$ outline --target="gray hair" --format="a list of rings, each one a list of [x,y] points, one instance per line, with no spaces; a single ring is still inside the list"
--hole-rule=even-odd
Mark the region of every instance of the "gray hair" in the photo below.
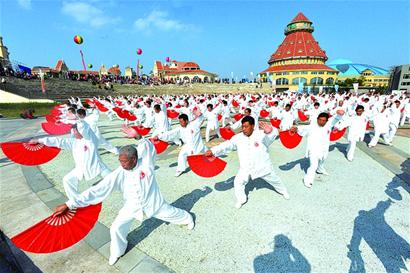
[[[134,158],[138,159],[138,154],[137,150],[134,146],[130,145],[125,145],[127,146],[122,146],[119,150],[119,155],[126,155],[128,159],[129,158],[136,157]]]

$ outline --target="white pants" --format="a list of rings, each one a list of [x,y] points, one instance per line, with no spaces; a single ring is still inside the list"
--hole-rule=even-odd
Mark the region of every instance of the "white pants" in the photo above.
[[[112,224],[110,228],[110,235],[111,239],[110,248],[110,253],[111,257],[118,257],[122,256],[125,252],[128,244],[127,236],[129,232],[132,223],[135,219],[132,215],[122,214],[120,212]],[[187,225],[193,221],[191,214],[184,210],[175,207],[165,202],[161,207],[152,217],[174,224],[181,225]]]
[[[347,153],[346,155],[348,160],[352,161],[354,157],[354,154],[356,146],[357,141],[353,140],[349,140],[349,144],[347,148]]]
[[[404,126],[404,123],[406,122],[406,118],[408,123],[410,119],[410,114],[403,114],[403,115],[400,122],[400,126]]]
[[[309,155],[310,166],[309,167],[304,177],[304,183],[308,185],[312,185],[314,180],[316,171],[320,173],[325,171],[324,166],[324,162],[325,158],[322,156],[313,155]]]
[[[193,151],[192,148],[186,145],[183,145],[178,155],[178,164],[176,170],[178,172],[183,172],[188,168],[187,157],[187,156],[192,155],[193,155]]]
[[[376,131],[375,130],[374,135],[368,145],[370,146],[374,146],[378,143],[380,136],[381,134],[385,143],[389,143],[388,133],[383,133],[382,135],[379,131]]]
[[[245,187],[248,182],[249,182],[250,178],[250,176],[246,177],[240,176],[242,175],[237,175],[234,180],[234,190],[237,201],[241,203],[242,204],[246,202],[247,201],[247,197],[245,191]],[[284,194],[288,192],[285,186],[282,182],[280,178],[273,172],[272,171],[271,173],[259,178],[262,179],[274,187],[276,191],[280,193],[280,194]]]
[[[205,141],[208,142],[209,142],[210,138],[210,132],[213,130],[215,130],[217,135],[218,135],[219,139],[221,136],[219,130],[219,126],[215,126],[217,127],[215,128],[211,126],[207,127],[209,126],[206,127],[205,137]]]
[[[227,115],[226,117],[222,117],[222,121],[221,119],[222,123],[222,127],[225,127],[227,123],[226,122],[227,120],[229,124],[230,120],[230,119]]]
[[[394,124],[390,124],[389,127],[389,132],[387,134],[387,139],[388,143],[391,143],[392,142],[394,137],[396,133],[398,128]]]
[[[73,200],[79,195],[78,188],[79,179],[78,178],[75,169],[71,170],[68,174],[64,176],[63,180],[63,184],[65,192],[68,198],[68,199]],[[110,169],[106,168],[105,170],[104,168],[100,174],[103,177],[107,176],[111,171]]]

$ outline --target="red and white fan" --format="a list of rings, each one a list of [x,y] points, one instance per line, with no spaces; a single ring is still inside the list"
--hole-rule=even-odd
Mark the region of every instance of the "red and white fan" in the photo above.
[[[26,142],[8,142],[4,143],[1,143],[1,148],[4,154],[11,160],[16,163],[29,166],[33,166],[43,164],[53,159],[58,155],[61,150],[60,148],[52,147],[45,146],[44,144],[30,144]]]
[[[169,145],[168,142],[163,141],[159,140],[155,140],[151,138],[149,140],[152,142],[156,150],[156,153],[159,154],[160,154],[166,150]]]
[[[281,122],[281,120],[274,118],[276,119],[271,119],[270,122],[272,126],[278,129],[279,129]]]
[[[214,156],[210,157],[208,157],[202,154],[198,155],[192,155],[187,157],[188,164],[193,172],[199,176],[207,178],[213,177],[221,173],[225,168],[227,164],[225,161],[219,158]]]
[[[260,111],[260,117],[265,118],[267,118],[269,115],[270,114],[267,110],[263,109]]]
[[[338,130],[335,128],[334,127],[330,134],[330,141],[336,141],[340,139],[345,133],[346,132],[346,128],[341,129],[343,130]]]
[[[167,109],[167,114],[168,118],[174,119],[178,117],[179,115],[179,113],[177,111],[170,109],[168,111]]]
[[[98,110],[102,112],[107,112],[109,109],[105,107],[102,103],[95,99],[94,102]]]
[[[235,133],[232,129],[228,128],[220,128],[220,133],[223,139],[226,140],[230,140],[235,134]]]
[[[299,110],[298,111],[298,116],[300,120],[301,121],[303,122],[308,120],[308,118],[303,111]]]
[[[239,103],[235,100],[232,101],[232,106],[235,107],[239,107]]]
[[[300,143],[302,139],[302,135],[301,137],[298,133],[293,132],[289,130],[285,130],[287,131],[282,131],[279,133],[279,137],[281,142],[286,148],[291,149],[292,149],[298,146]]]
[[[244,115],[239,113],[237,114],[236,114],[232,117],[237,121],[238,121],[242,119]]]
[[[100,202],[99,204],[87,206],[87,207],[70,210],[65,214],[57,216],[52,215],[43,220],[12,238],[12,242],[18,247],[23,250],[34,253],[50,253],[59,251],[69,247],[75,244],[85,237],[91,230],[97,221],[102,206]]]
[[[141,135],[141,136],[145,136],[146,135],[150,132],[151,128],[146,128],[142,126],[130,126],[137,131],[137,133]]]
[[[41,123],[42,129],[47,133],[53,135],[61,135],[69,133],[72,127],[72,125],[70,124],[59,123],[55,123],[45,122],[46,123]]]

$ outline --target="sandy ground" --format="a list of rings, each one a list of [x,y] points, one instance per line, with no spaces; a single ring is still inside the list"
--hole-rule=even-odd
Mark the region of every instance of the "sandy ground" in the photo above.
[[[382,166],[360,150],[356,150],[354,162],[348,162],[344,155],[346,140],[331,144],[331,150],[325,166],[330,176],[318,175],[314,185],[310,190],[303,185],[302,179],[309,162],[303,157],[306,145],[305,141],[293,150],[287,150],[277,140],[269,147],[274,168],[287,187],[291,196],[291,200],[285,200],[261,180],[252,181],[248,184],[249,200],[240,210],[234,208],[233,180],[238,168],[238,160],[235,151],[224,158],[229,164],[220,175],[210,179],[200,178],[190,171],[175,179],[176,158],[180,148],[172,146],[157,158],[156,176],[161,190],[166,199],[178,207],[189,210],[196,216],[196,227],[192,232],[178,226],[165,224],[160,221],[152,219],[140,223],[136,221],[129,236],[130,247],[137,247],[176,272],[311,272],[365,272],[407,272],[410,267],[410,218],[408,213],[410,205],[409,187]],[[55,160],[41,166],[42,170],[58,189],[62,191],[62,178],[74,167],[71,153],[63,150]],[[110,122],[102,114],[100,127],[106,139],[118,146],[133,143],[119,133],[120,121]],[[114,193],[104,203],[100,221],[109,227],[122,205],[121,193]],[[103,160],[112,170],[119,166],[114,155],[101,151]],[[394,145],[405,150],[408,139],[396,138]],[[96,181],[82,182],[81,189],[85,189]],[[211,140],[211,145],[219,141]]]

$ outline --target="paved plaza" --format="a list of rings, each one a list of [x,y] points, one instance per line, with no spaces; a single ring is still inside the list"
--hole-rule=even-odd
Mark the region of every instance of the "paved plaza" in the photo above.
[[[40,255],[13,251],[23,260],[30,258],[38,269],[47,272],[256,272],[408,272],[410,268],[410,186],[404,182],[410,183],[410,138],[404,128],[405,133],[395,137],[392,148],[379,143],[375,148],[369,149],[363,143],[357,146],[354,162],[347,161],[344,155],[347,143],[345,138],[331,144],[329,156],[325,164],[330,176],[318,175],[311,189],[304,187],[302,180],[309,163],[304,157],[306,145],[305,139],[296,149],[288,150],[277,139],[270,147],[270,153],[276,174],[282,179],[290,194],[290,200],[285,200],[267,184],[260,180],[251,181],[247,186],[248,202],[240,209],[236,209],[233,188],[233,179],[239,167],[237,153],[233,152],[222,159],[228,162],[226,169],[219,175],[210,179],[201,178],[190,171],[177,178],[174,177],[179,146],[171,146],[156,159],[156,174],[159,186],[167,201],[175,206],[189,211],[195,216],[196,226],[192,231],[154,219],[149,219],[142,222],[135,221],[129,235],[129,246],[125,255],[113,266],[108,266],[109,246],[109,227],[122,205],[122,193],[115,193],[105,201],[97,224],[89,235],[84,240],[70,248],[53,254]],[[62,179],[74,166],[71,151],[63,151],[53,160],[38,167],[26,167],[14,164],[1,154],[0,165],[0,229],[10,238],[49,215],[55,206],[65,201]],[[43,119],[33,121],[7,120],[0,121],[0,142],[45,135],[40,126]],[[117,146],[132,144],[133,140],[126,139],[120,131],[121,121],[110,122],[102,114],[99,125],[104,137]],[[100,149],[103,161],[113,170],[119,166],[116,156]],[[87,189],[97,180],[81,183],[81,190]],[[207,146],[211,147],[221,142],[214,138]]]

